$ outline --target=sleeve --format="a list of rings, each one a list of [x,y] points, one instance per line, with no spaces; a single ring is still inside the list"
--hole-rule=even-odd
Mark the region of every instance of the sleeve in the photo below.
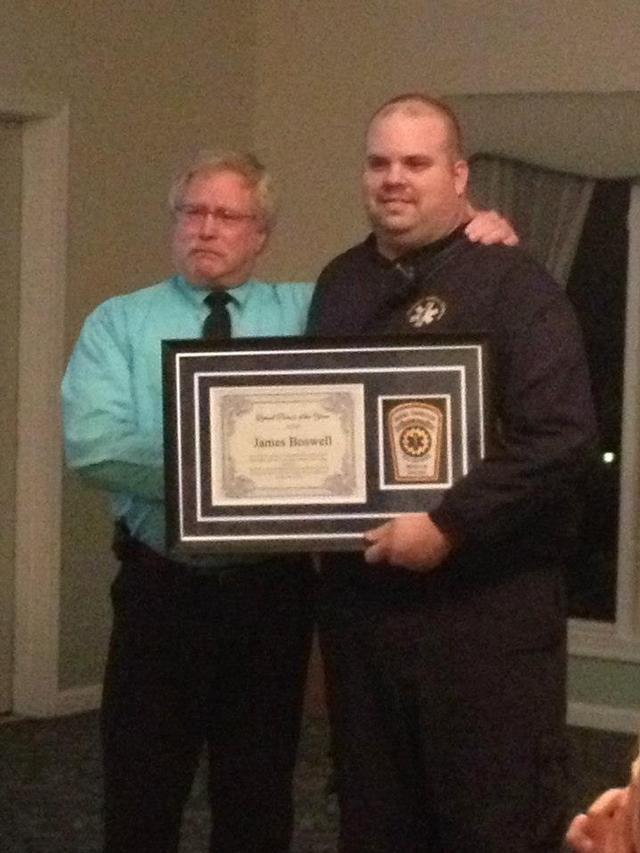
[[[356,246],[334,258],[322,269],[318,277],[310,304],[307,318],[306,335],[313,337],[337,336],[341,337],[356,334],[362,334],[373,313],[372,302],[378,296],[376,285],[372,280],[371,270],[367,266],[360,246]]]
[[[321,319],[326,301],[326,294],[329,275],[326,268],[321,271],[312,294],[308,311],[305,333],[308,336],[317,336],[321,334]]]
[[[316,286],[316,282],[295,282],[285,286],[289,287],[292,294],[293,310],[296,320],[300,319],[298,334],[303,334],[308,324],[308,317]]]
[[[65,453],[68,465],[96,487],[112,492],[132,494],[153,500],[163,500],[163,443],[154,432],[141,426],[145,422],[137,408],[131,354],[131,345],[123,312],[118,310],[116,299],[99,306],[86,320],[69,362],[62,384],[62,398]]]
[[[509,537],[535,523],[540,513],[548,515],[574,497],[576,487],[596,442],[596,428],[589,379],[580,331],[571,307],[561,292],[554,291],[552,298],[542,299],[535,311],[528,311],[516,294],[529,292],[515,285],[513,294],[506,297],[508,315],[503,321],[494,356],[495,400],[498,423],[496,442],[485,458],[449,491],[438,508],[431,513],[434,523],[463,542],[492,542]],[[541,281],[525,281],[529,288],[540,290]],[[553,281],[548,287],[558,288]],[[505,282],[505,290],[513,285]]]

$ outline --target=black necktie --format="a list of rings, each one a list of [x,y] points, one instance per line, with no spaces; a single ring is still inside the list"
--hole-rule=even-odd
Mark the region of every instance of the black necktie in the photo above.
[[[226,290],[213,290],[204,300],[210,308],[210,312],[203,323],[202,338],[231,338],[231,323],[229,314],[226,305],[232,298]]]

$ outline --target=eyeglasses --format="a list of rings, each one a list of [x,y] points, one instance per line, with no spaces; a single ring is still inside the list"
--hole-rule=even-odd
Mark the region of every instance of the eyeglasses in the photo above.
[[[197,205],[182,204],[175,207],[174,210],[180,224],[194,228],[203,226],[209,216],[216,222],[227,227],[236,227],[243,222],[257,219],[257,214],[235,211],[222,207],[211,209],[205,206]]]

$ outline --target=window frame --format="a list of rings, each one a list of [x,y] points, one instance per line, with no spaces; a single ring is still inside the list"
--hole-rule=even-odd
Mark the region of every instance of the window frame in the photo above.
[[[640,664],[640,419],[640,148],[636,145],[640,134],[640,92],[621,92],[538,92],[487,94],[453,93],[443,96],[456,113],[465,132],[467,157],[480,153],[514,159],[557,171],[584,174],[597,179],[615,178],[631,180],[629,219],[629,252],[627,286],[621,451],[623,462],[620,485],[615,621],[605,622],[570,618],[568,626],[569,655]]]

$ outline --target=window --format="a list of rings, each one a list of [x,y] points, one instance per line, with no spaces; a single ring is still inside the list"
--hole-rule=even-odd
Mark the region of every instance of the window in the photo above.
[[[632,473],[635,469],[638,415],[631,379],[640,369],[640,357],[632,341],[625,341],[634,316],[637,288],[628,288],[630,252],[630,214],[633,185],[630,180],[597,180],[583,176],[558,172],[509,159],[480,154],[470,159],[472,194],[482,206],[496,207],[511,218],[522,238],[525,249],[551,270],[574,304],[584,335],[600,432],[599,444],[591,462],[586,487],[584,515],[568,575],[569,613],[575,619],[612,625],[617,622],[633,625],[635,583],[635,526],[622,521],[633,516],[636,488]]]

